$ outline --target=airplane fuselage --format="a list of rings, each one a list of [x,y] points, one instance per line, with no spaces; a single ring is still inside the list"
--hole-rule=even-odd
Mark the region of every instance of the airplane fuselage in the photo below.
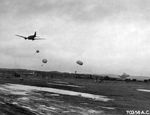
[[[29,40],[34,40],[35,36],[33,35],[29,36],[26,38]]]

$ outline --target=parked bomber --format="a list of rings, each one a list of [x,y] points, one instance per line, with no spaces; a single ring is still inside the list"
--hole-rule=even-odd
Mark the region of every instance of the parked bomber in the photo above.
[[[27,37],[19,35],[16,35],[16,36],[24,38],[26,40],[43,40],[45,38],[39,38],[36,36],[36,32],[35,31],[34,35],[31,35]]]

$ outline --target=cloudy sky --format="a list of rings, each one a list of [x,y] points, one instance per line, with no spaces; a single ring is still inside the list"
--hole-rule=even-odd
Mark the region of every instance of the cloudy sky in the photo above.
[[[82,73],[91,73],[102,74],[106,73],[117,74],[121,74],[124,72],[134,75],[150,75],[150,6],[150,0],[0,0],[0,68],[21,68],[32,69],[47,70],[51,71],[55,70],[60,71],[73,72],[76,70]],[[17,34],[27,36],[34,33],[35,30],[39,36],[46,38],[46,40],[32,41],[28,41],[14,35]],[[79,67],[76,63],[77,60],[82,60],[85,64]],[[41,66],[43,57],[44,58],[48,59],[48,63]],[[38,54],[34,53],[37,49],[41,52]]]

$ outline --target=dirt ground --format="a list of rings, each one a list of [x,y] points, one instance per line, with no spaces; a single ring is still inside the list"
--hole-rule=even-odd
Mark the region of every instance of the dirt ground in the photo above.
[[[60,79],[53,78],[48,80],[46,79],[30,79],[8,78],[0,78],[0,115],[127,115],[127,110],[139,110],[143,111],[150,110],[150,92],[141,92],[136,89],[150,89],[150,83],[138,82],[112,81],[104,81],[100,83],[96,82],[93,80],[86,79],[68,78],[64,78]],[[43,90],[44,88],[48,88],[59,89],[64,91],[71,91],[89,94],[93,94],[99,96],[110,99],[110,100],[106,101],[102,100],[96,100],[96,99],[84,96],[81,94],[75,95],[71,95],[72,92],[68,92],[67,94],[59,92],[54,92],[51,90]],[[29,89],[26,89],[26,86],[33,86]],[[34,86],[37,86],[36,89]],[[23,85],[16,85],[21,84]]]

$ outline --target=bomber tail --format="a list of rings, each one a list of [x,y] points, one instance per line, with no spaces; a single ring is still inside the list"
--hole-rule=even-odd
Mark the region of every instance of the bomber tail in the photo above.
[[[34,37],[36,37],[36,31],[34,34]]]

